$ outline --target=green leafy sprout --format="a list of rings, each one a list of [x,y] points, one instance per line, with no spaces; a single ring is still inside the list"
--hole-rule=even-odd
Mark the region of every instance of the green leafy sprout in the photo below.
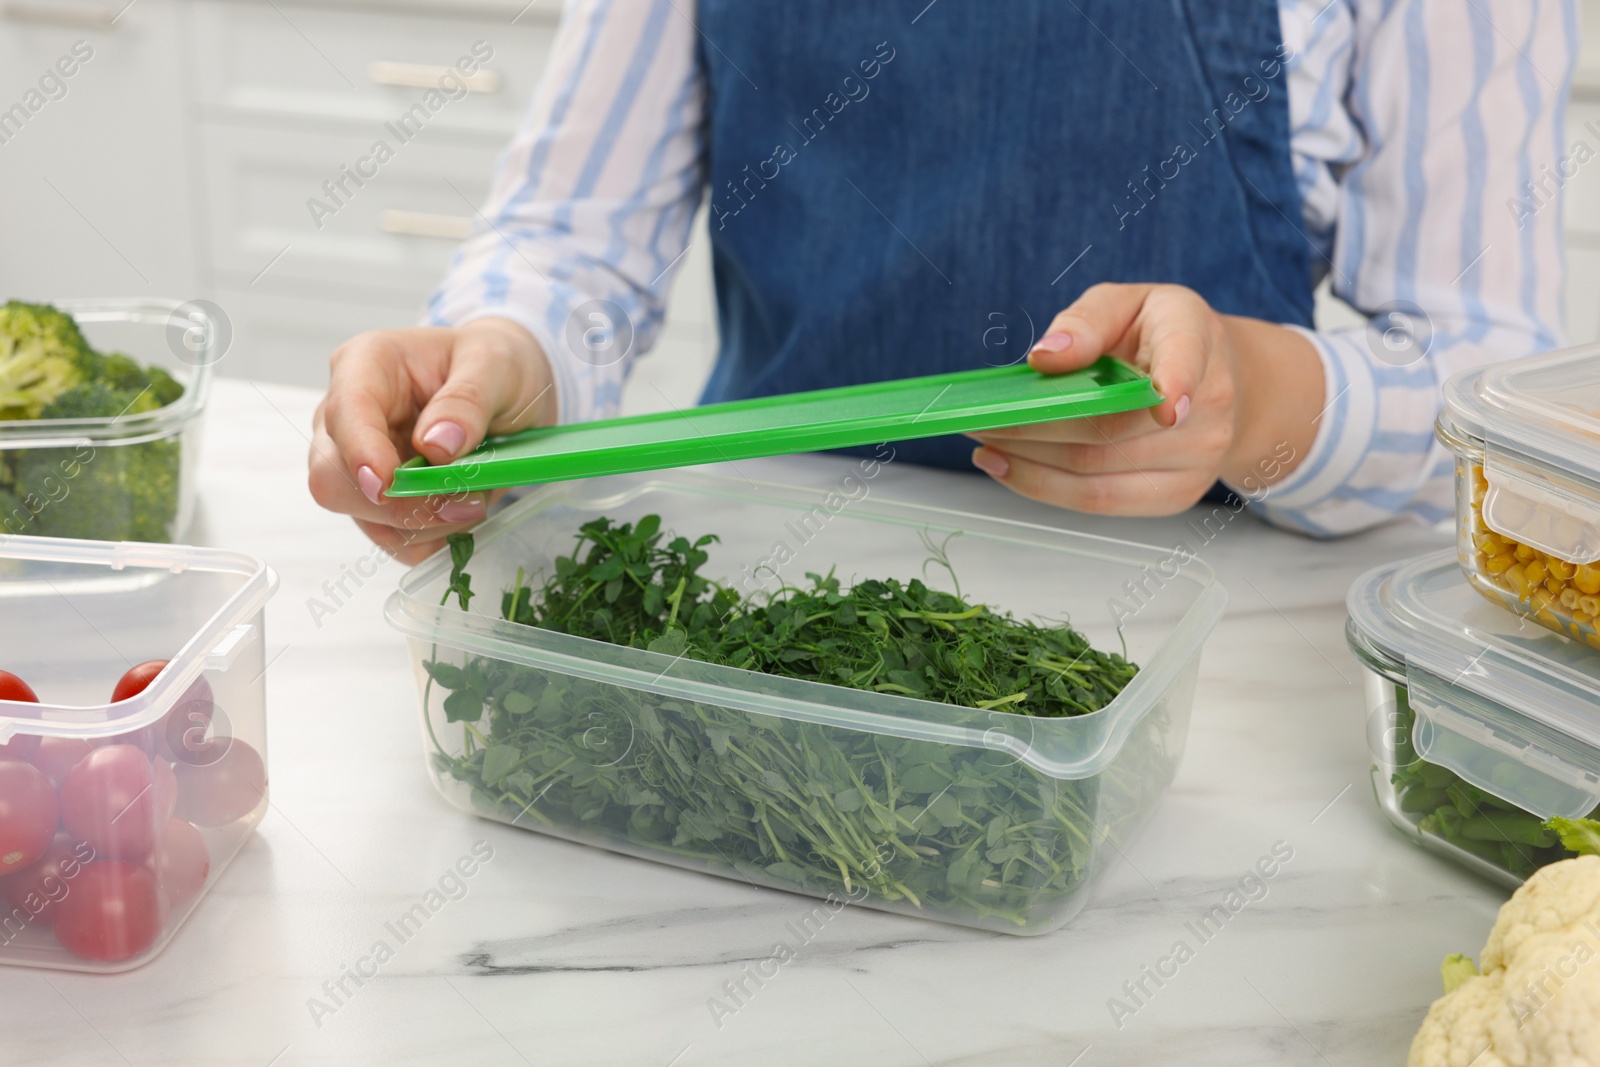
[[[1116,761],[1097,777],[1057,781],[1005,753],[768,716],[471,655],[449,663],[436,654],[423,667],[444,695],[443,718],[463,730],[459,750],[437,745],[436,766],[469,789],[477,810],[506,821],[770,885],[864,899],[993,927],[1043,926],[1086,881],[1097,847],[1141,819],[1175,774],[1178,753],[1159,707],[1140,724]],[[701,573],[718,538],[670,536],[653,514],[629,525],[601,517],[581,526],[574,549],[537,582],[520,571],[499,605],[505,620],[585,638],[771,674],[979,709],[1011,722],[1092,714],[1114,700],[1138,670],[1120,654],[1100,652],[1069,626],[1040,626],[929,587],[921,580],[869,579],[846,586],[831,572],[751,598]],[[444,598],[471,596],[465,569],[472,550],[451,540],[452,570]]]

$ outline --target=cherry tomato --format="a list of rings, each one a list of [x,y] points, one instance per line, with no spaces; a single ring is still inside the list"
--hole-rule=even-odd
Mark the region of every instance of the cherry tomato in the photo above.
[[[43,773],[28,763],[9,761],[0,763],[0,874],[8,874],[30,866],[44,855],[56,830],[58,809],[54,788]]]
[[[199,826],[217,827],[234,821],[252,812],[265,797],[267,789],[266,767],[259,753],[239,738],[212,739],[209,743],[215,747],[209,762],[189,763],[180,761],[175,768],[178,785],[177,816]]]
[[[55,786],[59,787],[68,772],[92,751],[91,743],[84,739],[47,736],[41,739],[37,750],[31,758],[32,764],[43,772]]]
[[[165,923],[167,910],[154,873],[144,865],[116,860],[98,860],[84,865],[70,884],[69,892],[54,907],[54,927],[57,940],[74,955],[93,961],[118,962],[139,955],[153,944]]]
[[[149,862],[173,911],[181,910],[200,893],[210,872],[210,855],[200,832],[191,824],[181,819],[173,818],[169,822]]]
[[[134,744],[150,755],[160,755],[170,760],[182,760],[186,751],[201,745],[214,714],[214,699],[209,684],[201,677],[196,679],[163,717],[148,726],[101,741],[97,744]],[[168,660],[150,660],[132,667],[118,681],[111,698],[113,703],[128,699],[144,691],[168,664]]]
[[[0,881],[4,901],[14,914],[18,910],[31,917],[31,921],[50,923],[57,903],[71,891],[71,883],[93,857],[93,850],[88,845],[73,841],[67,832],[60,831],[55,836],[42,858],[31,866]]]
[[[126,671],[115,685],[111,699],[113,703],[127,699],[143,691],[168,664],[169,660],[150,660],[136,665]]]
[[[62,821],[70,834],[94,848],[97,854],[108,859],[141,859],[148,854],[170,815],[165,774],[155,768],[142,751],[132,745],[112,745],[95,749],[68,772],[60,788]]]
[[[32,688],[18,676],[6,671],[0,670],[0,700],[37,703],[38,697]],[[0,760],[13,760],[26,761],[30,759],[39,744],[39,736],[27,734],[18,734],[4,744],[0,744]]]

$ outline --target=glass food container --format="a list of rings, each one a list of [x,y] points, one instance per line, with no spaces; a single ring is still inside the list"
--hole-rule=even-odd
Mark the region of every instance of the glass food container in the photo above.
[[[1600,802],[1600,656],[1481,599],[1461,578],[1454,550],[1447,550],[1369,571],[1349,591],[1347,637],[1351,650],[1367,669],[1367,719],[1376,799],[1390,820],[1418,842],[1504,885],[1516,886],[1540,866],[1570,857],[1543,822],[1550,817],[1590,817]]]
[[[1455,454],[1459,563],[1474,588],[1487,598],[1575,640],[1600,649],[1600,373],[1600,346],[1588,346],[1467,371],[1448,380],[1435,435]]]
[[[74,317],[91,346],[101,352],[123,351],[142,366],[157,365],[186,386],[181,397],[160,409],[113,417],[0,421],[0,533],[119,541],[178,542],[187,536],[193,513],[201,420],[209,390],[220,331],[226,328],[197,305],[164,300],[63,300],[54,305]]]
[[[410,641],[430,774],[443,796],[463,810],[523,828],[765,887],[1011,933],[1040,934],[1062,926],[1083,906],[1090,883],[1144,823],[1172,780],[1183,752],[1202,643],[1224,610],[1225,593],[1192,554],[880,499],[853,466],[832,490],[803,489],[685,470],[546,485],[480,527],[468,572],[477,595],[468,612],[442,603],[452,561],[439,554],[407,574],[387,604],[387,617]],[[1101,650],[1122,651],[1141,668],[1112,704],[1082,717],[1045,719],[779,677],[509,623],[501,619],[501,595],[572,551],[579,525],[601,516],[632,523],[651,513],[679,535],[719,534],[702,573],[751,595],[831,570],[843,580],[916,577],[1023,617],[1068,621]]]
[[[96,972],[117,972],[143,964],[162,950],[251,834],[267,808],[262,612],[277,580],[261,560],[208,548],[0,535],[0,558],[9,576],[0,585],[0,669],[22,680],[38,699],[31,703],[9,678],[0,682],[0,911],[0,963]],[[149,659],[169,661],[140,692],[115,701],[123,673]]]

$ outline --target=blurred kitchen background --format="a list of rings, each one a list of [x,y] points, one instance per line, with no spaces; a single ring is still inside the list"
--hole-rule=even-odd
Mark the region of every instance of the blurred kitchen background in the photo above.
[[[487,190],[495,158],[517,126],[552,43],[560,0],[360,0],[310,4],[276,0],[0,0],[0,298],[49,299],[76,296],[158,296],[215,301],[232,321],[232,347],[217,369],[224,375],[317,386],[326,380],[327,356],[341,341],[364,329],[413,325]],[[655,350],[639,362],[623,401],[627,413],[693,404],[714,356],[717,341],[703,213],[675,286],[665,330]],[[366,154],[384,131],[478,41],[492,45],[493,60],[471,80],[469,96],[446,105],[319,230],[305,204],[339,168]],[[1568,329],[1573,343],[1600,338],[1600,166],[1589,166],[1566,187]],[[1584,52],[1569,112],[1567,145],[1581,137],[1600,148],[1585,121],[1600,123],[1600,31]],[[22,123],[3,118],[64,56],[74,73]],[[1327,323],[1348,322],[1350,311],[1323,300],[1320,313]],[[1600,0],[1585,0],[1586,25],[1600,27]]]

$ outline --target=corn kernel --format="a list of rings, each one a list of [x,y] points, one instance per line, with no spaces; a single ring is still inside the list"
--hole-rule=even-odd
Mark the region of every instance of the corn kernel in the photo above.
[[[1593,648],[1600,649],[1600,633],[1591,633],[1584,638],[1585,642]]]
[[[1558,593],[1558,598],[1561,606],[1569,611],[1573,611],[1577,609],[1580,595],[1576,589],[1568,587]]]
[[[1584,613],[1591,616],[1600,617],[1600,597],[1594,596],[1581,596],[1579,599],[1579,610]]]
[[[1565,583],[1554,577],[1546,577],[1544,584],[1544,588],[1548,590],[1552,595],[1559,597],[1562,591],[1566,588]]]
[[[1570,581],[1575,577],[1576,565],[1553,556],[1547,556],[1545,560],[1548,569],[1552,575],[1564,581]]]
[[[1488,574],[1495,575],[1501,575],[1512,569],[1515,562],[1514,558],[1509,554],[1487,555],[1484,567]]]
[[[1526,562],[1533,560],[1538,554],[1536,550],[1526,545],[1518,543],[1514,543],[1513,555],[1520,561]]]
[[[1524,573],[1530,585],[1538,585],[1544,582],[1548,573],[1547,568],[1542,559],[1536,557],[1528,561],[1524,567]]]
[[[1516,564],[1507,569],[1502,576],[1504,583],[1516,596],[1519,600],[1526,598],[1528,591],[1528,585],[1524,571],[1524,565]]]
[[[1581,611],[1574,611],[1571,617],[1575,625],[1583,627],[1593,628],[1595,623],[1594,616],[1588,614]]]
[[[1589,595],[1600,594],[1600,568],[1591,563],[1587,563],[1577,566],[1573,580],[1580,592]]]

